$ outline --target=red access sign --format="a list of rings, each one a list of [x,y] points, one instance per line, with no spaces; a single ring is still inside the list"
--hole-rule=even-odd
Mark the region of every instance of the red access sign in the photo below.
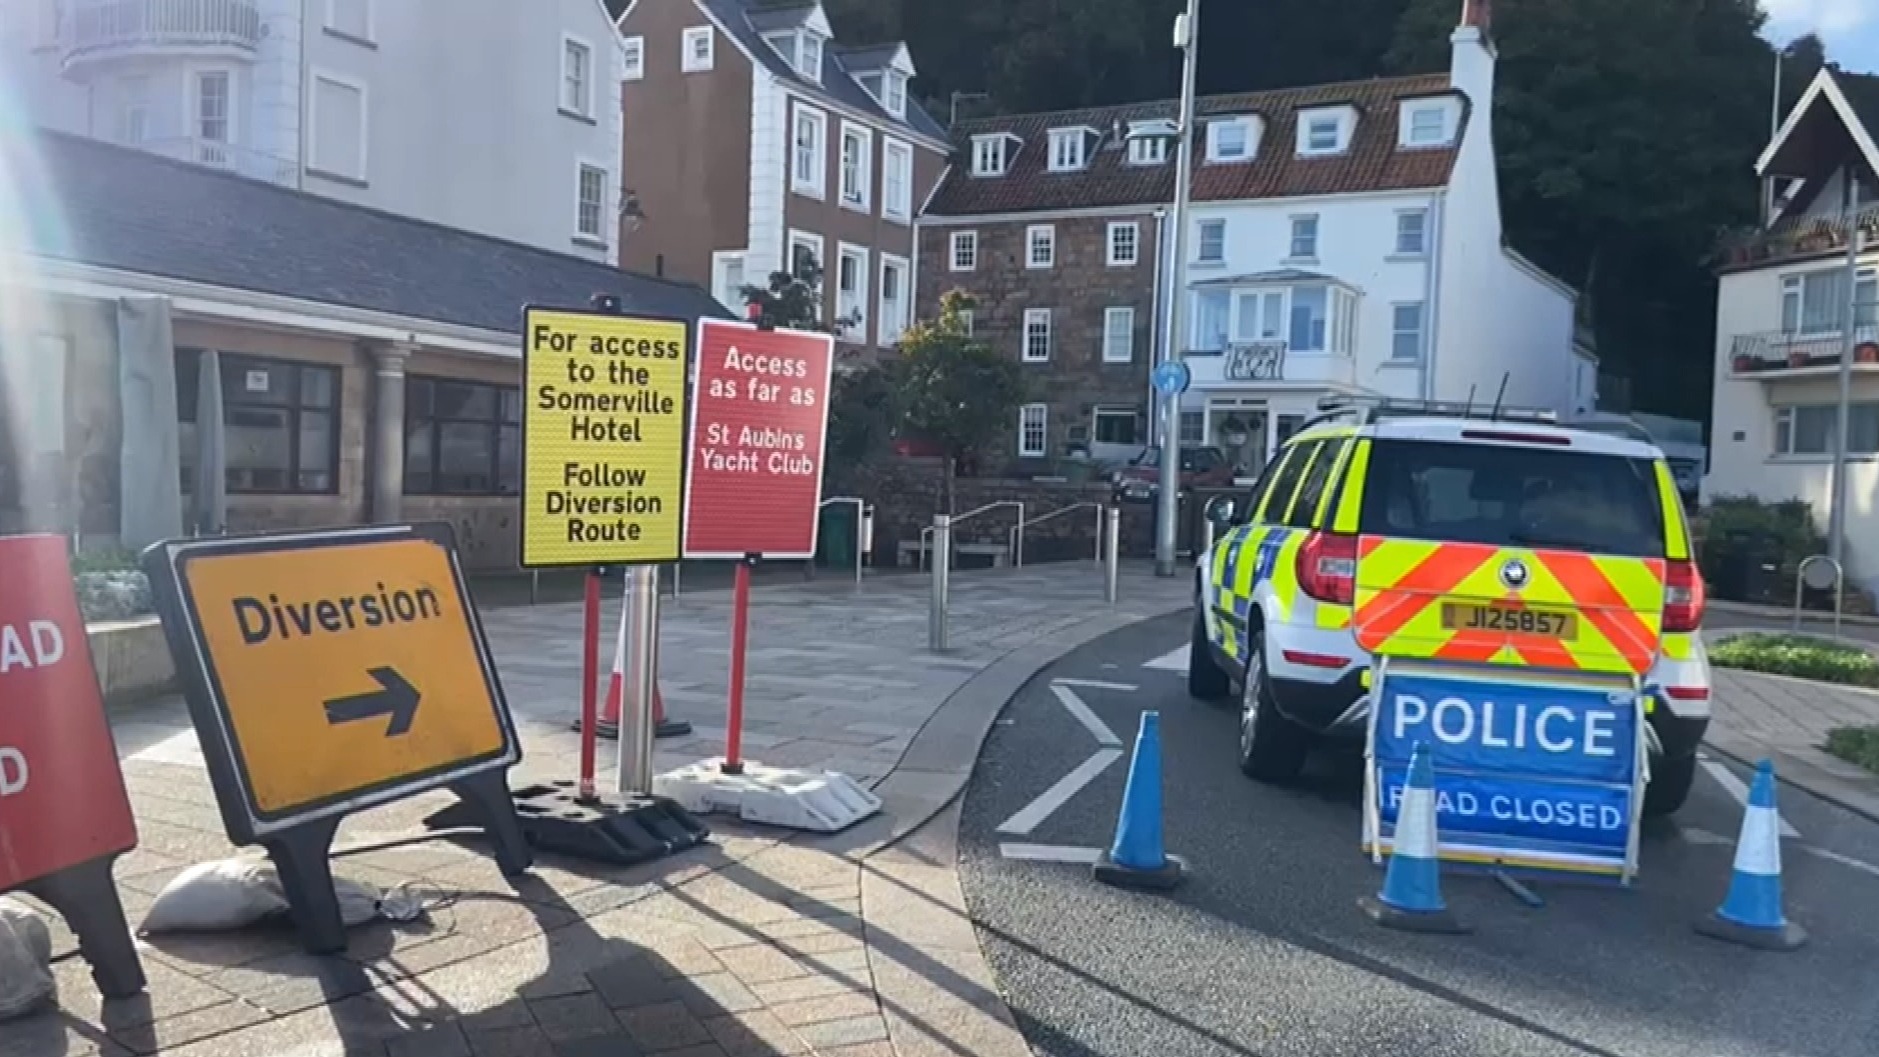
[[[0,892],[92,860],[128,851],[137,845],[136,830],[70,575],[65,539],[56,535],[0,537],[0,612]]]
[[[815,552],[834,343],[831,335],[789,330],[764,330],[742,323],[704,319],[698,327],[698,351],[685,512],[685,556],[693,558],[736,558],[754,554],[775,558],[810,558]]]

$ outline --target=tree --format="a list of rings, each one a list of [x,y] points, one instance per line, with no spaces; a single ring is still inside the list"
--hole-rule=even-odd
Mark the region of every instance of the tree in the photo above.
[[[957,289],[942,297],[938,319],[916,323],[902,337],[899,357],[886,366],[905,428],[941,448],[943,459],[943,503],[948,513],[954,510],[954,480],[958,460],[1009,426],[1025,396],[1024,376],[1016,362],[969,335],[962,313],[973,309],[974,301]]]
[[[811,258],[798,264],[796,272],[780,271],[771,273],[766,287],[747,285],[739,289],[746,306],[753,303],[759,306],[759,313],[755,320],[760,326],[825,332],[832,328],[822,320],[823,291],[821,286],[823,275],[820,263]]]
[[[890,371],[877,364],[838,368],[832,381],[827,440],[828,460],[831,467],[851,468],[867,464],[887,452],[900,420],[899,395]]]

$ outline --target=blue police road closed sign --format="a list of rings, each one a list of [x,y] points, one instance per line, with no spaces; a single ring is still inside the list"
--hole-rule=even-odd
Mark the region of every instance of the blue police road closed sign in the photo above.
[[[1491,675],[1391,660],[1382,668],[1376,692],[1367,780],[1366,845],[1381,850],[1390,843],[1413,749],[1419,742],[1431,747],[1435,770],[1437,826],[1443,860],[1524,870],[1584,874],[1628,880],[1635,870],[1636,833],[1645,764],[1642,707],[1634,689],[1622,683],[1584,680],[1567,674]]]
[[[1185,362],[1177,361],[1168,361],[1157,365],[1151,373],[1151,383],[1157,391],[1165,395],[1176,395],[1186,392],[1191,382],[1191,372]]]

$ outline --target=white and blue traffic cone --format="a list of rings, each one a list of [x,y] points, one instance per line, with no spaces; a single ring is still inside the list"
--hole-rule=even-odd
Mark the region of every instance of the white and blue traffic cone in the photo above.
[[[1162,820],[1162,790],[1158,711],[1142,712],[1113,844],[1093,865],[1096,879],[1117,886],[1158,890],[1172,889],[1182,879],[1185,864],[1164,852]]]
[[[1408,931],[1455,934],[1470,931],[1448,909],[1441,895],[1433,763],[1431,750],[1426,743],[1416,743],[1397,816],[1393,843],[1382,889],[1377,896],[1360,898],[1359,905],[1378,924]]]
[[[1784,917],[1781,884],[1780,819],[1776,803],[1775,776],[1771,761],[1764,760],[1757,765],[1736,848],[1730,885],[1721,907],[1694,926],[1703,935],[1766,950],[1792,951],[1807,942],[1806,931]]]

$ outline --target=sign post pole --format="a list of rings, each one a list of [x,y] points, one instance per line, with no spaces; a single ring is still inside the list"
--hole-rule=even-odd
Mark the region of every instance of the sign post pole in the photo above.
[[[725,774],[738,775],[744,772],[741,750],[741,737],[743,722],[749,600],[751,571],[760,559],[760,555],[748,554],[736,565],[734,581],[730,675],[728,706],[726,754],[722,770]]]
[[[580,750],[579,794],[583,800],[593,800],[596,795],[596,768],[598,713],[597,701],[599,633],[600,629],[601,570],[595,569],[587,572],[584,578],[584,598],[582,644],[581,735]]]

